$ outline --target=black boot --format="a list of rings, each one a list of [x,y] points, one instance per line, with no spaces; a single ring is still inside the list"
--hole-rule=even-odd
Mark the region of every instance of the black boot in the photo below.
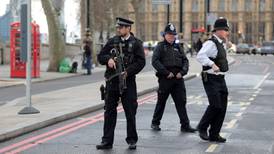
[[[156,131],[160,131],[162,129],[158,126],[160,125],[152,124],[151,125],[152,130]]]
[[[96,144],[96,148],[99,150],[100,149],[112,149],[112,144],[110,144],[106,142],[101,142],[101,144],[97,145]]]
[[[212,136],[214,137],[210,136],[209,139],[210,141],[223,143],[226,142],[226,138],[224,138],[219,135],[217,136]]]
[[[207,140],[205,141],[209,140],[209,136],[208,135],[207,130],[202,130],[198,128],[199,136],[202,140]]]
[[[184,132],[195,133],[196,130],[197,132],[197,129],[193,128],[189,125],[187,126],[181,126],[181,132]]]
[[[87,75],[91,75],[92,74],[91,70],[87,70]]]
[[[135,150],[137,146],[136,147],[136,143],[129,143],[128,146],[129,144],[128,149],[133,150]]]

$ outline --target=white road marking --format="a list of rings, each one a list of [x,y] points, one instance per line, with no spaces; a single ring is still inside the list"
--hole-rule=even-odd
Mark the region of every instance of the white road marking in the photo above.
[[[218,146],[218,144],[212,144],[206,149],[208,150],[204,151],[210,153],[215,151],[215,150]]]
[[[254,97],[252,97],[248,99],[250,100],[248,101],[253,101],[254,99]]]
[[[233,128],[236,123],[238,120],[236,119],[234,119],[230,121],[225,128],[230,129],[228,128]]]
[[[261,85],[266,79],[270,74],[271,73],[267,73],[263,78],[253,89],[258,89]]]
[[[244,112],[240,112],[235,115],[237,117],[241,117],[243,113]]]
[[[241,107],[240,111],[241,110],[242,111],[246,110],[247,107]]]

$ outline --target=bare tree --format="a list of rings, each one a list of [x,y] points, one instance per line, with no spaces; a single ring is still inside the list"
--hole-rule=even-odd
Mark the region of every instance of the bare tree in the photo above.
[[[141,5],[144,5],[144,3],[142,3],[142,0],[130,0],[130,2],[132,5],[134,10],[135,18],[136,32],[136,36],[141,37],[141,31],[140,27],[141,29],[140,23],[142,22],[140,22],[142,18],[141,17],[140,11]]]
[[[58,15],[58,9],[55,8],[53,3],[52,0],[41,0],[42,6],[46,16],[48,25],[49,37],[49,51],[50,49],[49,64],[47,72],[48,71],[57,72],[59,64],[61,61],[65,56],[65,44],[64,39],[61,28],[60,21]],[[58,1],[62,1],[60,0],[55,0]]]

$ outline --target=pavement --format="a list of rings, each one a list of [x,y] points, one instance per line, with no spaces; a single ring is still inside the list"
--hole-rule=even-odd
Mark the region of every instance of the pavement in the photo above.
[[[100,93],[99,88],[104,82],[102,76],[102,81],[74,87],[32,95],[32,105],[41,112],[38,114],[33,114],[19,115],[18,112],[26,106],[26,98],[24,97],[13,100],[0,107],[0,117],[1,121],[0,136],[0,142],[6,140],[13,138],[32,131],[72,118],[103,108],[104,102],[100,98]],[[142,72],[137,75],[137,91],[139,96],[156,90],[158,86],[158,83],[153,71],[148,72]],[[48,61],[41,61],[41,77],[32,80],[32,82],[40,82],[70,77],[83,74],[86,70],[79,70],[77,74],[46,72]],[[5,65],[0,67],[0,88],[4,88],[6,87],[20,85],[25,83],[25,79],[9,79],[9,66]],[[195,57],[189,57],[190,65],[189,73],[184,78],[188,80],[197,76],[201,70],[200,64],[196,61]],[[93,73],[104,71],[105,67],[94,67]],[[230,64],[234,62],[233,58],[229,57],[229,62]],[[150,65],[150,62],[146,63]]]

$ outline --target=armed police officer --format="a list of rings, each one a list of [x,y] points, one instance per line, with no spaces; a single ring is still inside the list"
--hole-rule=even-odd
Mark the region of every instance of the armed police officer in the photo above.
[[[159,131],[161,130],[160,125],[160,121],[163,115],[165,107],[169,94],[171,94],[175,104],[176,109],[180,119],[181,127],[181,132],[195,132],[196,130],[190,126],[189,117],[188,119],[186,108],[186,91],[183,76],[187,74],[189,66],[189,62],[184,53],[183,48],[179,44],[175,43],[175,36],[177,35],[175,27],[173,24],[169,23],[165,28],[163,35],[164,41],[158,43],[153,53],[152,62],[153,67],[157,70],[156,75],[158,78],[159,87],[158,92],[158,98],[153,117],[151,127],[154,130]]]
[[[225,74],[228,70],[228,62],[226,56],[226,51],[224,46],[224,42],[227,38],[229,34],[229,26],[227,20],[222,17],[215,21],[213,33],[213,36],[203,44],[203,45],[197,56],[197,60],[203,65],[202,79],[205,90],[208,98],[209,104],[203,116],[198,125],[198,129],[199,133],[201,139],[206,140],[218,142],[226,142],[226,139],[220,136],[220,131],[224,120],[227,107],[227,103],[228,91],[225,80]],[[209,134],[208,133],[208,129],[210,125]]]
[[[114,136],[114,132],[116,124],[117,116],[117,112],[116,108],[120,97],[124,109],[127,122],[127,134],[126,141],[129,145],[129,149],[136,149],[136,145],[138,138],[136,128],[136,121],[135,117],[137,109],[137,99],[136,80],[135,82],[136,74],[138,73],[144,68],[145,64],[145,58],[143,46],[141,41],[132,35],[131,30],[131,25],[135,22],[122,18],[116,18],[116,26],[118,35],[108,40],[105,46],[103,47],[98,56],[98,60],[102,65],[106,65],[106,70],[105,74],[106,82],[105,108],[104,117],[104,122],[103,135],[101,144],[96,146],[97,149],[111,149],[113,145]]]

